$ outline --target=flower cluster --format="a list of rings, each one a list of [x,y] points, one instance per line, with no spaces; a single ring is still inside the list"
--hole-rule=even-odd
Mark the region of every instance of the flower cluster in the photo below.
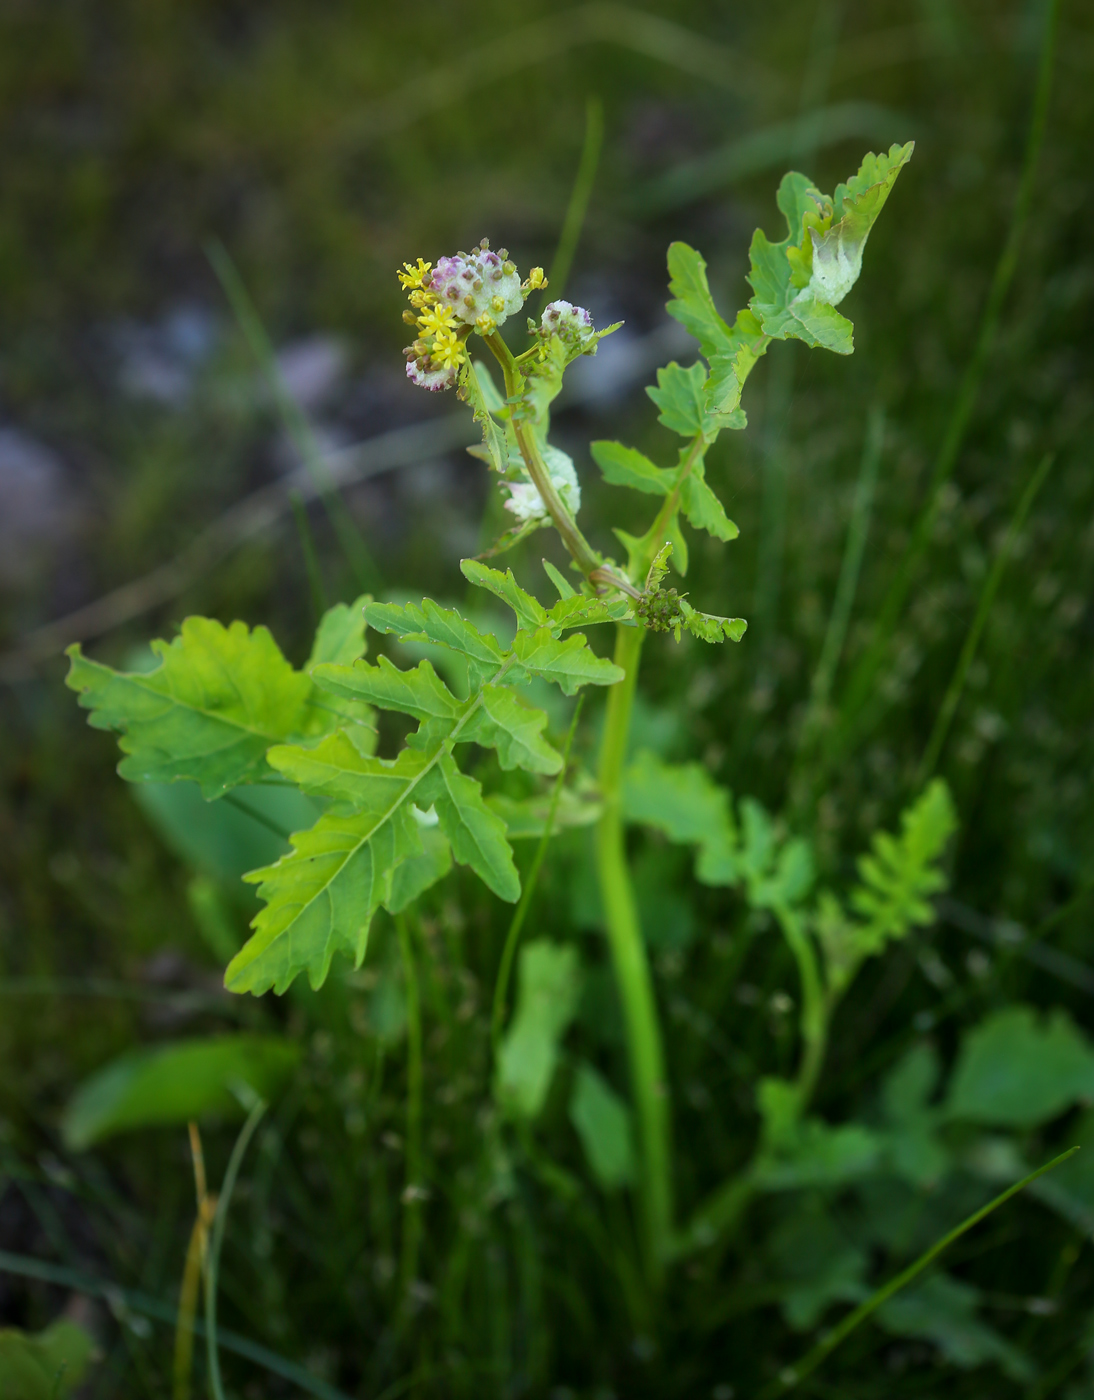
[[[681,623],[684,619],[680,596],[675,588],[666,589],[658,588],[639,599],[635,608],[636,616],[652,631],[667,631],[671,629],[678,631]]]
[[[435,390],[451,387],[466,356],[465,341],[472,328],[485,336],[492,334],[509,316],[520,309],[530,291],[547,285],[541,268],[535,268],[523,283],[505,248],[493,252],[485,237],[474,251],[441,258],[435,266],[419,258],[415,266],[405,262],[398,276],[414,309],[404,313],[404,320],[418,331],[414,344],[406,348],[408,377],[419,386]]]

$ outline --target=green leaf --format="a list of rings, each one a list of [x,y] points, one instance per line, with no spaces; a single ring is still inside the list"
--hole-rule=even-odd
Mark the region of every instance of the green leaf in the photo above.
[[[542,559],[542,563],[544,568],[559,594],[560,600],[564,601],[578,596],[576,591],[555,566],[548,559]]]
[[[80,694],[80,705],[91,710],[91,726],[120,732],[119,744],[125,754],[118,771],[126,780],[148,782],[197,781],[208,801],[223,795],[229,788],[270,776],[265,754],[271,744],[317,736],[330,731],[342,719],[317,696],[309,676],[290,667],[266,627],[250,630],[240,621],[226,628],[214,620],[192,616],[183,622],[179,637],[169,644],[161,640],[151,644],[161,664],[149,672],[123,673],[84,657],[78,645],[69,648],[70,670],[65,683]]]
[[[419,789],[437,759],[407,747],[393,763],[361,754],[343,731],[312,749],[281,747],[271,750],[270,763],[304,789],[354,806],[331,808],[310,830],[292,835],[292,850],[275,864],[247,874],[267,906],[253,920],[254,934],[228,967],[225,983],[231,991],[284,991],[299,972],[306,971],[314,988],[325,980],[335,950],[345,951],[359,964],[364,955],[371,916],[389,895],[390,872],[405,858],[422,854],[422,843],[412,805],[417,795],[430,801]]]
[[[704,388],[707,377],[706,367],[700,361],[685,369],[674,361],[657,371],[658,387],[647,387],[647,394],[660,410],[658,421],[671,430],[686,437],[693,437],[711,432],[716,425],[705,407]]]
[[[449,754],[442,753],[425,786],[424,800],[435,802],[441,825],[451,844],[455,859],[462,864],[469,865],[498,897],[508,902],[515,902],[520,896],[520,880],[514,865],[504,822],[484,804],[480,783],[461,773]]]
[[[224,882],[234,897],[252,898],[249,891],[236,884],[248,870],[274,861],[287,849],[289,832],[312,824],[320,814],[319,805],[292,786],[256,785],[234,791],[229,800],[207,803],[195,782],[177,782],[169,784],[145,783],[134,785],[131,795],[173,854],[195,869]]]
[[[505,823],[509,840],[540,838],[544,833],[552,798],[547,794],[525,799],[516,799],[503,794],[492,794],[487,799],[487,804]],[[564,788],[560,794],[551,828],[554,833],[566,828],[590,825],[598,820],[602,812],[602,804],[591,795]]]
[[[242,1116],[244,1108],[234,1088],[242,1084],[263,1099],[270,1099],[299,1063],[300,1048],[284,1037],[238,1034],[187,1040],[131,1050],[102,1068],[78,1088],[63,1115],[62,1129],[67,1147],[78,1152],[121,1132],[161,1125],[177,1125],[211,1116]]]
[[[852,892],[850,900],[853,909],[865,920],[856,933],[861,956],[877,953],[887,940],[904,936],[913,925],[929,925],[936,917],[928,897],[946,888],[947,880],[936,864],[958,822],[946,784],[935,778],[910,808],[902,814],[900,837],[880,832],[872,840],[872,853],[860,858],[858,865],[861,882]]]
[[[13,1328],[0,1329],[0,1393],[4,1400],[66,1400],[82,1382],[95,1352],[95,1343],[85,1329],[62,1318],[40,1333],[32,1334]]]
[[[562,757],[544,739],[542,732],[547,723],[547,714],[529,705],[512,691],[506,688],[486,685],[481,692],[481,707],[461,732],[459,738],[474,741],[497,750],[501,768],[508,770],[522,768],[530,772],[555,775],[562,766]]]
[[[747,629],[747,621],[741,618],[724,617],[703,613],[696,610],[685,599],[681,599],[680,605],[684,620],[684,625],[690,633],[705,642],[715,644],[728,640],[739,642]]]
[[[401,861],[392,871],[390,879],[390,892],[383,902],[386,909],[393,914],[400,913],[429,888],[447,875],[452,867],[451,846],[437,824],[429,825],[421,824],[424,819],[420,819],[422,850],[420,855],[412,855]]]
[[[473,559],[465,559],[460,562],[460,569],[468,581],[493,593],[511,608],[517,619],[518,627],[531,631],[546,624],[547,613],[538,600],[518,586],[511,569],[504,574]]]
[[[483,433],[483,451],[490,466],[503,476],[507,473],[509,451],[505,430],[493,419],[492,412],[501,412],[502,402],[485,367],[481,364],[473,365],[468,358],[460,374],[458,390],[461,397],[472,407],[474,420],[481,425]]]
[[[881,1159],[882,1143],[880,1138],[862,1125],[850,1124],[833,1127],[817,1118],[800,1119],[800,1092],[797,1086],[779,1079],[765,1078],[759,1084],[758,1101],[764,1124],[762,1146],[752,1171],[753,1181],[759,1189],[773,1192],[818,1187],[833,1187],[870,1175],[876,1171]]]
[[[667,304],[667,311],[699,341],[702,354],[708,359],[732,348],[732,331],[714,306],[706,274],[706,263],[698,252],[682,242],[673,242],[668,249],[669,288],[675,299]]]
[[[974,1312],[981,1298],[979,1290],[944,1273],[939,1273],[891,1298],[880,1306],[874,1316],[880,1325],[892,1335],[930,1341],[948,1362],[967,1370],[989,1363],[996,1363],[1011,1381],[1026,1385],[1033,1380],[1035,1373],[1030,1361],[1020,1350],[994,1330],[977,1319]]]
[[[313,673],[316,683],[323,689],[340,696],[363,699],[381,709],[399,711],[420,720],[431,719],[454,720],[463,707],[438,677],[429,661],[424,659],[413,669],[399,669],[384,655],[375,666],[361,660],[350,666],[319,665]]]
[[[517,631],[512,651],[527,674],[557,683],[565,695],[574,695],[579,688],[587,684],[610,685],[624,679],[624,672],[612,662],[593,653],[583,635],[577,633],[563,641],[554,637],[548,628],[542,628],[533,633]]]
[[[501,1044],[495,1083],[496,1099],[510,1114],[528,1119],[536,1118],[544,1105],[557,1062],[559,1042],[577,1011],[581,988],[580,966],[576,948],[541,940],[526,943],[520,951],[518,969],[518,995],[516,1012]]]
[[[367,623],[377,632],[394,634],[404,641],[432,642],[467,656],[490,675],[500,668],[504,658],[501,647],[493,636],[482,633],[455,610],[442,608],[430,599],[423,599],[421,604],[368,603],[364,610]]]
[[[788,235],[781,243],[773,244],[758,229],[751,245],[751,281],[755,294],[750,304],[766,335],[780,339],[795,338],[846,355],[853,350],[852,325],[834,309],[858,278],[866,239],[900,172],[912,154],[913,144],[893,146],[887,156],[867,155],[856,177],[838,188],[834,199],[822,194],[802,175],[793,171],[782,179],[777,202],[787,221]]]
[[[602,440],[590,443],[590,450],[606,481],[610,484],[635,489],[645,493],[663,496],[668,495],[674,483],[674,472],[670,469],[659,468],[640,452],[616,442]]]
[[[680,496],[681,506],[690,524],[695,528],[704,530],[724,543],[739,537],[738,526],[726,516],[723,506],[705,480],[705,469],[702,460],[696,460],[682,483]]]
[[[548,617],[548,624],[554,635],[573,627],[619,621],[631,614],[632,602],[628,598],[619,596],[609,599],[576,594],[573,598],[562,599],[551,608]]]
[[[891,192],[899,173],[911,158],[915,143],[909,142],[902,146],[893,144],[887,154],[867,153],[859,170],[848,182],[837,186],[833,200],[833,223],[826,231],[811,230],[813,250],[810,288],[817,300],[835,306],[844,298],[860,275],[864,248],[870,232]]]
[[[1077,1101],[1094,1099],[1094,1050],[1063,1009],[1058,1008],[1042,1019],[1032,1007],[1012,1006],[991,1016],[964,1035],[943,1108],[945,1118],[1016,1128],[1030,1128],[1051,1121]]]
[[[350,604],[339,603],[326,611],[320,621],[314,641],[311,654],[305,668],[309,672],[320,663],[348,665],[364,654],[366,649],[364,607],[371,600],[370,595],[363,595]]]
[[[569,1106],[570,1119],[579,1137],[591,1170],[599,1185],[606,1190],[614,1190],[633,1183],[635,1161],[630,1113],[624,1102],[597,1071],[583,1060],[577,1069]]]
[[[665,763],[649,750],[642,750],[624,772],[622,788],[622,808],[625,819],[651,826],[676,843],[697,845],[696,877],[705,884],[733,883],[737,877],[735,854],[738,840],[728,792],[716,785],[699,763],[674,765]]]

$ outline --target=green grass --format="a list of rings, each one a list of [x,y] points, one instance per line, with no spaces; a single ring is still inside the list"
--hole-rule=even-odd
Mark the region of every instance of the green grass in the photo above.
[[[1091,405],[1091,18],[1064,2],[1046,134],[1022,241],[963,439],[870,683],[851,693],[923,511],[1016,202],[1036,75],[1040,5],[885,3],[819,14],[816,6],[658,5],[663,31],[616,21],[622,43],[545,5],[517,17],[497,4],[428,12],[279,4],[228,11],[173,5],[72,4],[0,19],[0,120],[11,135],[0,199],[0,403],[5,417],[56,445],[76,479],[91,522],[49,569],[64,586],[1,600],[5,643],[68,605],[141,576],[262,479],[277,419],[242,336],[229,334],[184,412],[131,402],[110,387],[100,328],[122,315],[151,319],[186,296],[231,315],[202,247],[223,241],[275,345],[318,326],[347,336],[356,370],[401,373],[397,261],[490,235],[529,264],[551,262],[582,153],[590,97],[603,103],[604,145],[568,288],[578,300],[601,279],[640,330],[659,320],[670,237],[702,247],[720,300],[739,304],[750,228],[776,229],[773,182],[811,141],[822,187],[869,146],[890,140],[882,108],[918,143],[850,303],[857,354],[839,365],[788,344],[757,369],[750,430],[715,448],[708,469],[742,532],[727,554],[694,541],[689,588],[755,623],[742,645],[717,652],[650,637],[641,740],[808,826],[833,879],[907,801],[945,706],[948,737],[930,757],[952,788],[961,822],[940,922],[863,971],[837,1020],[816,1106],[828,1122],[875,1121],[880,1084],[909,1048],[929,1040],[949,1064],[966,1030],[1011,1003],[1064,1007],[1088,1031],[1094,818]],[[186,1133],[157,1130],[68,1155],[57,1124],[76,1083],[131,1043],[245,1025],[290,1034],[306,1049],[300,1078],[259,1125],[238,1179],[220,1261],[220,1322],[349,1396],[691,1396],[754,1397],[850,1308],[837,1302],[801,1332],[787,1324],[777,1234],[810,1193],[759,1199],[730,1238],[677,1266],[658,1309],[643,1289],[636,1223],[623,1199],[593,1189],[566,1112],[568,1064],[531,1136],[513,1135],[491,1111],[491,1006],[511,912],[456,872],[403,929],[381,924],[361,973],[339,969],[322,992],[198,1007],[166,1001],[149,959],[176,949],[176,989],[215,992],[219,971],[185,897],[190,877],[113,774],[113,744],[89,732],[51,662],[0,696],[0,1246],[158,1302],[166,1316],[100,1308],[103,1355],[87,1394],[128,1399],[171,1395],[172,1316],[195,1206]],[[632,840],[639,899],[650,918],[673,1109],[682,1217],[749,1155],[758,1129],[753,1083],[793,1064],[794,966],[772,927],[725,892],[694,886],[681,853],[646,835]],[[1035,1197],[1021,1196],[957,1243],[945,1267],[983,1294],[977,1316],[1032,1357],[1040,1378],[1016,1381],[993,1364],[963,1370],[926,1342],[864,1324],[797,1392],[843,1399],[1084,1396],[1094,1270],[1083,1233]],[[348,496],[385,587],[459,597],[456,563],[489,508],[479,464],[460,465],[440,502],[413,467]],[[95,646],[111,662],[191,613],[268,622],[301,660],[319,581],[290,517]],[[569,833],[550,845],[523,933],[576,940],[590,975],[571,1049],[622,1088],[627,1067],[584,839]],[[956,1169],[933,1191],[818,1192],[829,1253],[878,1216],[905,1222],[904,1237],[871,1246],[870,1281],[885,1280],[999,1189]],[[653,408],[637,388],[623,400],[558,420],[561,441],[620,434],[640,446],[658,441]],[[45,1326],[73,1287],[0,1272],[0,1325]],[[323,588],[332,600],[358,591],[326,514],[308,514]],[[786,125],[806,106],[870,103],[856,132],[834,143]],[[293,1384],[226,1348],[220,1357],[229,1396],[293,1395]],[[1077,1125],[1066,1117],[1023,1138],[1032,1165],[1069,1145]],[[999,576],[992,570],[1043,454],[1055,457]],[[1040,934],[1048,963],[988,940],[1000,920]],[[724,185],[686,188],[685,160],[723,149]],[[526,22],[543,26],[513,46],[522,66],[481,82],[505,35]],[[236,1127],[205,1127],[211,1181],[224,1175]],[[422,1058],[408,1055],[407,969],[416,972]],[[583,714],[573,751],[590,763],[601,700]],[[588,522],[610,491],[580,459]],[[427,1196],[402,1203],[410,1152],[419,1152]],[[538,571],[538,536],[512,562],[525,582]],[[420,1144],[407,1117],[407,1093],[420,1070]],[[862,549],[851,603],[840,571]],[[884,413],[877,463],[863,446]],[[674,207],[656,189],[675,170]],[[113,998],[103,981],[149,992]],[[227,905],[239,935],[251,911]],[[859,484],[877,471],[869,510]]]

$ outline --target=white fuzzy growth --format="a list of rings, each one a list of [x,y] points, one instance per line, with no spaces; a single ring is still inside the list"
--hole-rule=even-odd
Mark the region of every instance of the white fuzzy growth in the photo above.
[[[549,476],[563,503],[572,515],[576,515],[580,507],[581,495],[574,463],[569,455],[550,445],[543,445],[542,454]],[[546,518],[548,513],[536,485],[526,480],[521,482],[505,483],[511,497],[504,506],[522,523],[532,520]]]

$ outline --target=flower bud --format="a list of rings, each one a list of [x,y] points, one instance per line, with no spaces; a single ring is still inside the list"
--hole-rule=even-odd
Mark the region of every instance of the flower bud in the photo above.
[[[541,334],[557,334],[566,342],[583,345],[592,339],[595,331],[590,313],[584,308],[576,306],[563,299],[551,303],[545,308],[541,318]]]

